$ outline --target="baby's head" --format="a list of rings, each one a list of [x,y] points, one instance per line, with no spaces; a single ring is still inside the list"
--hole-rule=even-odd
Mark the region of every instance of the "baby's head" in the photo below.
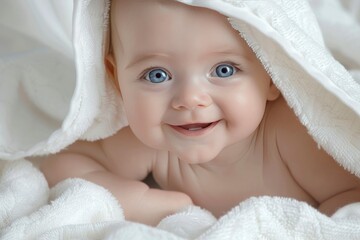
[[[111,50],[105,59],[109,75],[114,80],[120,91],[129,124],[136,136],[147,145],[159,149],[168,149],[184,160],[195,163],[208,161],[214,158],[226,147],[237,142],[248,139],[258,127],[262,119],[267,101],[273,101],[280,95],[269,76],[253,52],[229,23],[226,17],[212,10],[189,6],[173,0],[113,0],[111,14]]]

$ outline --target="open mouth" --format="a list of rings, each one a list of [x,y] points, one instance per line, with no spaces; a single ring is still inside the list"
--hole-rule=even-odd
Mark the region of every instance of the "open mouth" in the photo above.
[[[198,136],[206,133],[216,126],[219,121],[214,121],[216,122],[204,123],[195,123],[183,125],[171,125],[171,127],[180,133],[189,136]]]
[[[177,126],[179,127],[189,131],[198,131],[209,127],[212,123],[194,123],[196,124],[192,124]]]

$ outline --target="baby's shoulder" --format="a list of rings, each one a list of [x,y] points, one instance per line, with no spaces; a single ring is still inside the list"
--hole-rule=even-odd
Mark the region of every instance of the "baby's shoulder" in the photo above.
[[[281,156],[286,162],[290,161],[294,161],[306,158],[308,159],[312,158],[319,153],[318,145],[309,134],[305,126],[302,124],[293,111],[286,102],[284,98],[281,97],[270,105],[267,115],[267,125],[272,131],[275,138],[277,147]]]
[[[315,173],[321,170],[326,173],[325,169],[332,171],[336,168],[340,168],[340,167],[329,154],[327,154],[311,136],[305,126],[301,124],[300,120],[296,116],[292,109],[287,104],[283,98],[271,105],[268,115],[269,126],[273,127],[273,133],[275,137],[276,147],[278,154],[291,172],[297,180],[305,176],[309,179],[309,176],[314,177],[319,175]],[[307,174],[311,172],[314,174]]]
[[[337,194],[359,186],[359,179],[343,168],[325,151],[315,142],[306,129],[299,121],[293,111],[289,108],[283,99],[270,107],[268,119],[273,124],[277,147],[279,154],[297,183],[320,203]]]

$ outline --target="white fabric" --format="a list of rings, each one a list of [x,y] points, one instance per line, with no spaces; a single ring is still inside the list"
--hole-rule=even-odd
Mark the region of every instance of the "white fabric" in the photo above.
[[[25,156],[45,154],[57,152],[82,137],[91,140],[101,137],[107,137],[126,124],[126,120],[121,120],[118,114],[122,115],[120,98],[105,79],[103,64],[102,34],[107,21],[106,16],[110,4],[106,1],[73,1],[63,1],[51,0],[46,2],[17,0],[11,1],[1,0],[0,19],[0,35],[1,39],[0,56],[0,159],[17,159]],[[74,8],[74,16],[70,15]]]
[[[310,1],[312,7],[315,12],[325,39],[326,44],[330,49],[334,55],[346,68],[351,70],[360,68],[360,1],[352,0],[347,0],[343,1],[343,4],[337,0],[330,0],[326,1],[322,0]]]
[[[27,161],[22,160],[8,162],[4,161],[0,162],[1,175],[3,176],[0,180],[0,240],[46,240],[79,239],[138,240],[179,240],[183,239],[214,240],[242,239],[246,240],[255,239],[302,239],[306,240],[333,239],[341,239],[354,240],[360,238],[360,203],[352,204],[341,209],[331,219],[305,203],[285,198],[267,197],[251,198],[241,203],[217,221],[210,213],[197,207],[190,207],[178,213],[163,219],[157,227],[152,227],[136,223],[125,221],[121,207],[112,195],[103,188],[89,182],[78,179],[67,179],[48,191],[43,175]],[[19,184],[22,182],[28,182],[28,184]],[[49,199],[49,202],[43,201]]]
[[[69,179],[60,183],[49,191],[46,181],[41,172],[32,166],[31,163],[25,160],[18,160],[10,162],[2,161],[0,163],[1,174],[0,185],[0,230],[0,239],[7,239],[12,240],[19,239],[42,239],[44,234],[44,239],[63,239],[63,236],[84,236],[88,235],[94,237],[99,234],[113,224],[113,221],[123,220],[123,211],[113,196],[106,190],[92,183],[79,179]]]
[[[71,12],[72,6],[71,1],[27,1],[17,0],[11,1],[1,0],[0,17],[0,134],[0,158],[5,159],[9,158],[16,159],[20,156],[27,155],[47,150],[47,145],[51,145],[54,140],[51,136],[55,130],[61,128],[62,121],[67,114],[70,105],[71,97],[75,87],[75,68],[71,37]]]
[[[15,239],[360,239],[360,204],[352,204],[341,209],[330,219],[306,204],[291,199],[271,197],[251,198],[241,203],[223,217],[217,221],[206,211],[193,207],[166,218],[156,228],[125,221],[121,207],[111,194],[101,187],[79,179],[70,179],[60,183],[50,191],[42,174],[22,157],[56,152],[80,138],[92,140],[109,136],[127,123],[119,97],[114,93],[110,82],[106,80],[102,59],[107,26],[109,4],[107,0],[74,0],[74,4],[69,1],[46,0],[40,1],[0,0],[0,159],[13,161],[0,161],[0,239]],[[178,0],[185,3],[214,9],[228,16],[231,24],[249,44],[260,59],[289,104],[317,142],[348,170],[360,176],[360,86],[354,79],[360,81],[359,41],[360,37],[360,5],[357,0],[310,0],[324,34],[324,41],[313,16],[305,1],[281,0]],[[324,42],[338,59],[351,71],[352,76],[330,56],[324,47]]]

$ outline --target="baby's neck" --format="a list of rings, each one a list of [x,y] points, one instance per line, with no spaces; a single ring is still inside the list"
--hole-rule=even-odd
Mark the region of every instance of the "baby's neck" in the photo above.
[[[227,147],[211,161],[204,163],[196,165],[213,173],[222,173],[240,168],[246,165],[251,161],[262,158],[262,148],[263,144],[262,129],[260,126],[255,132],[244,141],[238,142]]]

